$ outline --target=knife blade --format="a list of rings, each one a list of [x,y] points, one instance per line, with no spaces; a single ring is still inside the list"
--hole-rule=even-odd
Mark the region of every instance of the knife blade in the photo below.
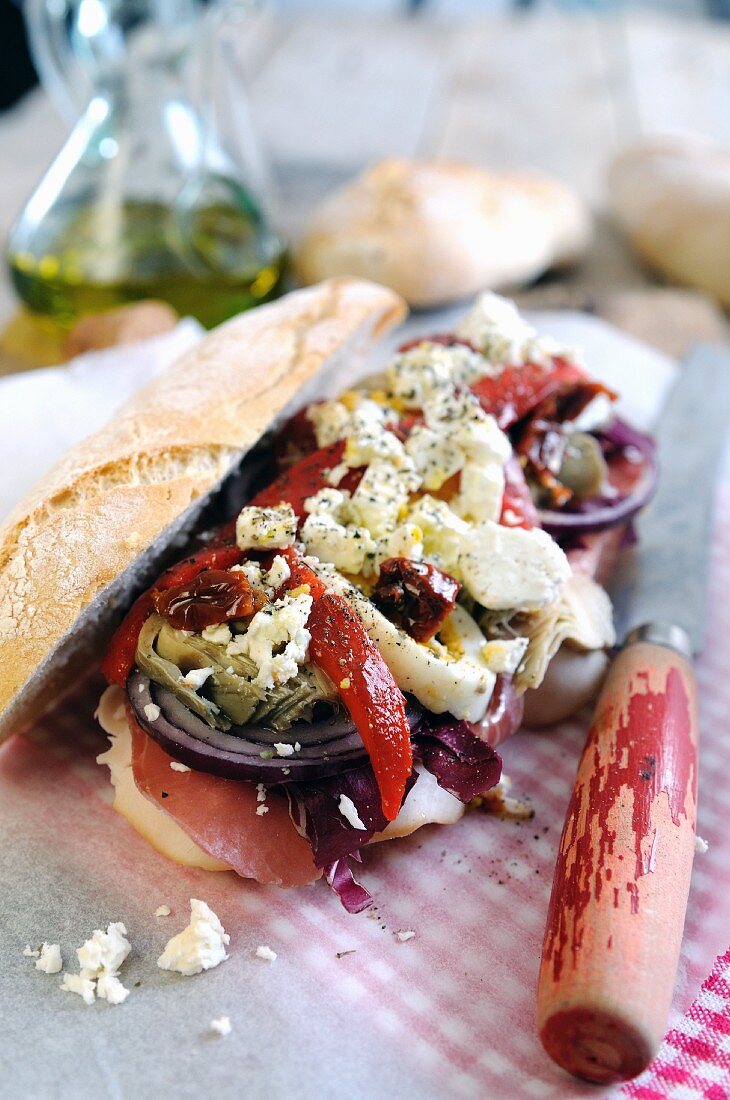
[[[730,420],[730,352],[709,346],[697,348],[686,360],[658,428],[661,482],[654,500],[638,524],[639,543],[622,563],[613,587],[619,627],[629,632],[608,673],[578,769],[559,848],[544,941],[538,989],[538,1030],[544,1047],[553,1060],[574,1075],[605,1084],[636,1077],[655,1056],[665,1031],[678,963],[694,853],[697,792],[698,737],[695,681],[690,659],[702,643],[715,474]]]
[[[705,599],[716,472],[727,437],[730,414],[730,351],[705,344],[694,349],[681,367],[679,377],[669,397],[656,432],[660,470],[659,488],[652,502],[636,521],[637,545],[621,556],[610,587],[618,636],[623,638],[634,629],[652,624],[664,624],[680,628],[686,633],[693,654],[700,651],[704,637]]]

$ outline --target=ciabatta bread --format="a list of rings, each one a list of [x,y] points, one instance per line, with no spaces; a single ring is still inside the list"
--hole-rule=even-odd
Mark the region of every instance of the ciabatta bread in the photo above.
[[[590,237],[590,221],[587,209],[572,190],[552,178],[534,173],[496,173],[468,164],[427,161],[390,160],[378,164],[328,197],[315,213],[295,251],[295,267],[302,281],[309,284],[333,275],[350,275],[373,279],[396,290],[414,307],[432,307],[463,299],[483,290],[518,286],[530,282],[550,268],[573,262],[584,252]]]
[[[341,278],[297,293],[233,319],[207,336],[199,345],[122,407],[107,426],[68,452],[0,527],[0,737],[25,726],[48,707],[102,651],[109,635],[134,595],[153,581],[172,552],[193,529],[205,503],[276,419],[307,399],[308,384],[336,371],[406,315],[404,303],[389,290],[363,281]]]

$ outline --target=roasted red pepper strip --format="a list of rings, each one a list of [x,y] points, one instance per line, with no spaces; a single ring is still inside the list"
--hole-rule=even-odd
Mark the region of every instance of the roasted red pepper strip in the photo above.
[[[503,430],[520,420],[549,396],[563,390],[568,390],[575,384],[592,387],[594,394],[605,393],[613,398],[614,394],[601,384],[590,380],[581,368],[566,360],[556,359],[549,365],[532,363],[516,366],[506,366],[497,376],[485,376],[472,386],[472,390],[478,397],[484,411],[493,415]]]
[[[305,517],[304,504],[305,500],[329,484],[326,474],[343,460],[345,441],[341,440],[329,446],[313,452],[297,462],[251,499],[248,504],[259,507],[272,507],[284,502],[289,503],[298,517]],[[349,469],[336,487],[352,493],[361,480],[363,472],[363,468]]]
[[[404,698],[380,652],[367,634],[359,619],[342,597],[328,590],[326,585],[305,563],[294,547],[281,550],[291,569],[291,575],[284,588],[290,590],[307,584],[314,601],[307,626],[311,634],[310,657],[335,684],[368,751],[380,792],[383,814],[391,822],[400,810],[407,780],[413,768],[410,728],[406,715]]]
[[[136,648],[140,632],[147,619],[154,610],[154,594],[189,582],[206,569],[226,569],[242,560],[244,554],[237,547],[228,545],[216,548],[206,548],[194,554],[166,570],[151,589],[142,594],[134,603],[115,632],[101,666],[101,671],[109,683],[124,686],[135,661]]]

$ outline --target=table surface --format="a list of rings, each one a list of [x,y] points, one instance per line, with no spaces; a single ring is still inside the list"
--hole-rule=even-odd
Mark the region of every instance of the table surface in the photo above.
[[[237,49],[249,82],[256,124],[280,173],[284,230],[295,234],[313,203],[330,185],[375,159],[389,155],[429,155],[468,159],[498,168],[534,167],[550,171],[576,187],[600,215],[595,246],[581,267],[562,281],[561,301],[596,296],[650,285],[600,211],[604,205],[606,165],[621,146],[643,134],[682,129],[698,131],[730,144],[730,28],[718,23],[635,12],[608,15],[543,13],[461,20],[439,18],[438,9],[427,17],[337,14],[285,15],[266,9],[242,27]],[[65,128],[45,95],[37,90],[0,121],[0,236],[4,236],[17,212],[64,139]],[[0,275],[0,323],[9,318],[15,304],[4,273]],[[710,319],[710,305],[695,301],[693,309]]]

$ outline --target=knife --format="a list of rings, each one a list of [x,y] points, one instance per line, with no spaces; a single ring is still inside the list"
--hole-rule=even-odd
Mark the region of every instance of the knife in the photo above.
[[[696,691],[691,659],[702,647],[715,475],[730,424],[730,356],[726,349],[700,345],[685,360],[658,427],[660,481],[657,496],[637,521],[638,544],[624,555],[611,587],[619,636],[625,639],[611,665],[600,695],[579,767],[561,838],[545,932],[538,988],[537,1030],[548,1054],[569,1073],[594,1082],[609,1083],[633,1078],[652,1061],[664,1036],[677,969],[695,846],[698,741]]]

